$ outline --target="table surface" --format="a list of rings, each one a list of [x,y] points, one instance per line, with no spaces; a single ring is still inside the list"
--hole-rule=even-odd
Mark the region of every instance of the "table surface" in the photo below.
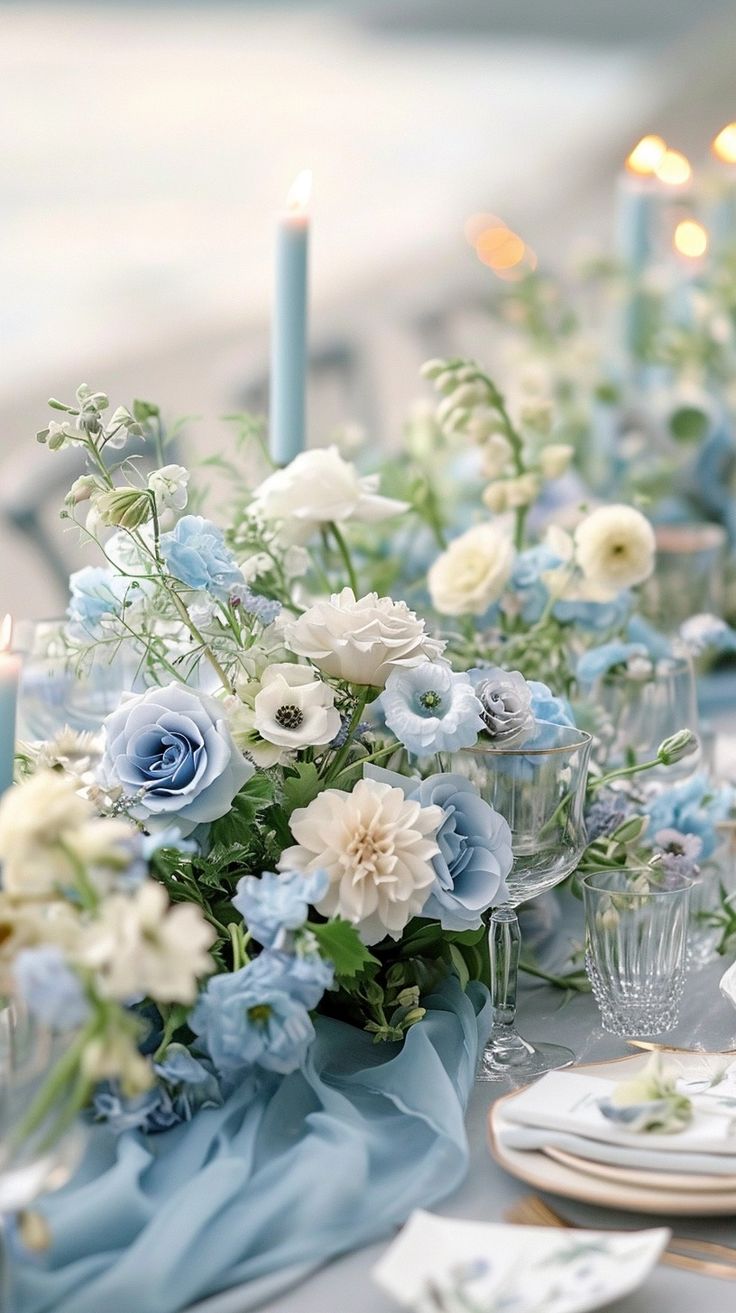
[[[462,1186],[434,1209],[437,1214],[471,1220],[500,1221],[509,1205],[531,1190],[511,1177],[492,1161],[486,1145],[487,1108],[508,1087],[476,1084],[466,1116],[471,1155],[469,1171]],[[291,1292],[262,1307],[268,1313],[397,1313],[397,1307],[373,1282],[370,1271],[386,1246],[385,1242],[359,1250],[329,1264]],[[623,1042],[603,1032],[593,1000],[589,995],[577,995],[565,1004],[561,992],[542,986],[523,990],[520,1009],[521,1030],[530,1039],[556,1040],[572,1047],[582,1062],[622,1055],[628,1050]],[[641,1289],[627,1297],[607,1306],[611,1313],[691,1313],[699,1301],[707,1301],[707,1313],[733,1313],[736,1302],[733,1283],[696,1275],[659,1265]],[[690,976],[679,1025],[665,1040],[674,1045],[715,1049],[736,1047],[736,1013],[718,992],[718,982],[726,963],[719,961]],[[560,1200],[559,1210],[579,1223],[596,1227],[676,1225],[676,1231],[736,1244],[735,1219],[692,1221],[680,1218],[668,1220],[608,1212]]]

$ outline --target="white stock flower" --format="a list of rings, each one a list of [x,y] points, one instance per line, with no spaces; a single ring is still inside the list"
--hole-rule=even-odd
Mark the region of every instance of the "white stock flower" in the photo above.
[[[334,690],[316,676],[314,671],[304,666],[284,663],[271,666],[263,674],[260,691],[254,701],[254,729],[268,742],[293,750],[308,746],[321,746],[331,742],[341,727],[340,713],[334,707]]]
[[[314,604],[295,621],[286,626],[285,639],[290,650],[309,659],[327,675],[356,684],[383,687],[389,674],[396,668],[415,666],[440,655],[445,645],[427,635],[424,622],[405,603],[371,593],[357,600],[351,588],[344,588],[341,592]]]
[[[493,514],[500,515],[508,509],[507,504],[506,483],[505,479],[489,483],[483,492],[482,497],[483,502]]]
[[[645,516],[631,506],[616,504],[597,508],[577,526],[574,537],[577,563],[590,584],[616,591],[641,583],[650,576],[654,568],[656,544],[653,528]]]
[[[538,475],[532,471],[504,481],[506,508],[513,510],[528,506],[537,499],[540,491],[540,480]]]
[[[554,443],[547,446],[542,449],[539,456],[539,464],[542,475],[545,480],[552,480],[562,476],[568,468],[574,455],[574,449],[571,445]]]
[[[154,495],[158,511],[181,511],[186,507],[188,498],[188,485],[190,477],[189,471],[183,466],[176,464],[170,464],[153,471],[148,478],[148,488]]]
[[[482,524],[472,528],[451,542],[446,550],[432,565],[428,574],[428,583],[432,603],[436,610],[445,615],[483,614],[491,604],[499,599],[510,576],[514,562],[514,549],[508,534],[495,524]]]
[[[326,894],[315,906],[325,916],[339,916],[354,923],[364,943],[375,944],[387,934],[398,940],[410,919],[421,912],[436,878],[431,859],[440,851],[434,837],[445,815],[439,806],[422,807],[418,802],[406,799],[402,790],[371,779],[361,779],[350,793],[336,789],[327,789],[305,808],[295,810],[289,823],[297,845],[284,851],[279,862],[279,870],[309,873],[325,869],[331,881]]]
[[[212,970],[212,961],[207,951],[217,937],[198,907],[191,903],[170,904],[164,888],[153,880],[147,880],[131,895],[115,894],[106,899],[97,918],[90,925],[86,941],[79,953],[80,962],[97,973],[101,988],[107,997],[123,1002],[145,994],[158,1002],[189,1004],[196,999],[198,978]]]
[[[505,473],[512,456],[512,448],[508,439],[501,433],[493,432],[483,446],[481,467],[484,476],[490,479],[494,479]]]
[[[71,871],[69,861],[62,848],[79,829],[94,817],[93,807],[77,792],[78,782],[56,771],[42,770],[20,785],[8,789],[0,803],[0,863],[2,867],[4,890],[13,896],[44,897],[52,893],[58,883],[69,882]]]
[[[379,475],[360,476],[354,465],[344,460],[335,445],[329,447],[301,452],[286,468],[273,471],[255,491],[251,510],[264,520],[282,522],[282,540],[297,543],[306,541],[320,524],[331,522],[342,523],[351,519],[367,522],[379,521],[405,512],[409,508],[407,503],[378,495]]]

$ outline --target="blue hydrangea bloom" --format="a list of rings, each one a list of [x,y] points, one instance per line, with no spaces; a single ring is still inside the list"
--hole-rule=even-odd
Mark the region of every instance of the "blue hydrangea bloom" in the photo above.
[[[730,814],[736,795],[734,789],[729,785],[715,786],[703,773],[697,773],[688,779],[663,789],[646,804],[642,811],[650,817],[649,832],[654,834],[663,830],[675,830],[684,835],[696,835],[702,842],[701,856],[703,860],[712,855],[721,841],[716,828],[717,823],[726,819]]]
[[[540,681],[529,680],[528,685],[532,692],[531,708],[536,721],[565,727],[576,728],[576,724],[572,708],[568,700],[561,696],[554,694],[546,684]]]
[[[533,624],[540,619],[549,596],[548,591],[541,578],[542,573],[555,568],[561,563],[560,558],[543,543],[517,554],[509,583],[509,589],[515,593],[521,605],[521,617],[527,623]]]
[[[643,644],[646,648],[651,659],[656,660],[673,656],[671,641],[658,631],[646,620],[638,614],[634,614],[629,618],[626,628],[626,636],[629,642]]]
[[[256,940],[264,947],[273,948],[286,932],[298,930],[307,919],[310,904],[316,904],[326,893],[330,879],[324,870],[309,875],[296,872],[273,873],[265,871],[261,877],[245,876],[238,882],[236,894],[231,900]]]
[[[280,1073],[288,1073],[303,1064],[314,1035],[314,1029],[307,1009],[295,992],[293,983],[281,957],[267,951],[236,972],[220,974],[210,978],[189,1019],[190,1027],[203,1043],[218,1073],[227,1077],[238,1075],[253,1066]]]
[[[53,945],[41,945],[19,951],[13,965],[13,975],[19,994],[34,1017],[54,1031],[62,1032],[74,1029],[86,1021],[89,1014],[89,1006],[80,980],[68,965],[61,949]]]
[[[474,745],[483,726],[482,707],[474,692],[469,676],[464,673],[454,673],[446,661],[427,662],[413,668],[394,670],[387,679],[381,702],[386,724],[408,751],[421,757],[444,751],[454,751]]]
[[[553,610],[554,617],[564,624],[576,625],[585,630],[600,633],[620,627],[626,621],[631,605],[631,597],[629,591],[625,590],[608,602],[597,602],[577,600],[557,600]]]
[[[445,814],[436,837],[440,852],[432,860],[437,879],[421,912],[421,917],[439,920],[444,929],[461,931],[480,928],[482,914],[490,907],[504,902],[508,896],[505,883],[513,862],[511,833],[507,822],[480,796],[472,783],[462,775],[451,773],[437,773],[423,780],[412,779],[380,768],[366,766],[365,775],[402,789],[406,797],[420,802],[422,806],[439,805]]]
[[[169,573],[189,588],[206,591],[219,600],[226,601],[233,586],[245,587],[244,580],[218,526],[201,516],[186,515],[179,520],[173,530],[162,535],[160,541],[161,553]]]
[[[647,649],[642,643],[631,643],[620,640],[615,640],[590,649],[579,658],[576,668],[576,677],[581,683],[590,684],[620,665],[624,665],[633,657],[642,657],[646,659],[650,656]]]

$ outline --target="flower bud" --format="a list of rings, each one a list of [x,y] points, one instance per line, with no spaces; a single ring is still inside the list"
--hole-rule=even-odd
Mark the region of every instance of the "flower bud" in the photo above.
[[[454,405],[460,407],[468,407],[480,404],[487,399],[487,391],[484,385],[480,382],[465,382],[456,387],[452,395],[452,400]]]
[[[682,729],[664,740],[660,745],[657,751],[657,760],[664,765],[672,765],[698,750],[699,744],[697,736],[689,729]]]
[[[426,1014],[426,1009],[419,1007],[410,1010],[404,1018],[403,1026],[407,1027],[411,1026],[422,1020]]]
[[[96,504],[102,522],[107,525],[133,530],[150,518],[152,510],[151,496],[148,492],[130,487],[123,487],[114,489],[99,496]]]
[[[518,509],[530,505],[538,497],[540,490],[540,480],[536,474],[530,472],[506,481],[506,502],[509,509]]]
[[[568,444],[551,444],[540,451],[539,462],[542,475],[545,480],[550,480],[560,477],[568,469],[574,454],[574,448]]]
[[[486,506],[495,514],[501,514],[507,509],[506,486],[506,482],[492,482],[487,486],[482,495],[482,499]]]
[[[528,402],[522,405],[520,412],[521,423],[526,427],[531,429],[540,434],[549,433],[552,425],[552,407],[550,401],[540,400]]]
[[[503,474],[512,457],[512,449],[511,444],[504,434],[497,432],[492,432],[483,448],[482,465],[484,474],[492,480]]]
[[[433,380],[437,379],[446,369],[446,362],[438,358],[434,358],[425,362],[420,369],[420,374],[422,378]]]
[[[85,501],[89,501],[95,492],[101,490],[101,485],[97,478],[93,475],[88,474],[79,476],[71,486],[66,496],[65,500],[68,505],[77,505]]]

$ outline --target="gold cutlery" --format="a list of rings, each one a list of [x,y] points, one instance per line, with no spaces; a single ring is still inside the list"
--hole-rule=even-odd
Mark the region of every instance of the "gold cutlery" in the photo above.
[[[736,1280],[736,1248],[708,1241],[673,1235],[659,1262],[698,1274],[725,1279]],[[505,1210],[504,1219],[513,1224],[574,1229],[584,1229],[560,1215],[538,1196],[530,1194]]]

